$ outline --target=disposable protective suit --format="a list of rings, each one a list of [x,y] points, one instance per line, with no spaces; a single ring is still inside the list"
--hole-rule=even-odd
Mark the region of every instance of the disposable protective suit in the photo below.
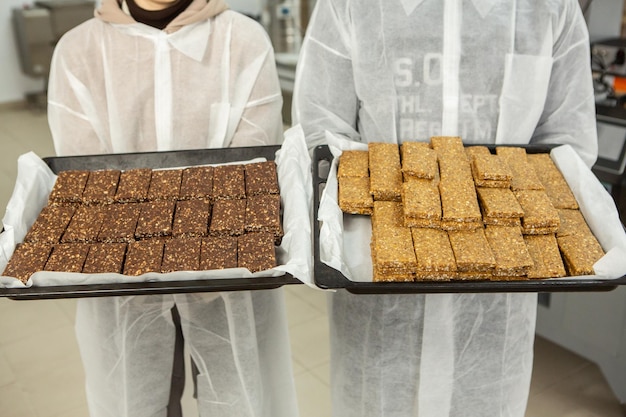
[[[590,167],[598,154],[587,27],[576,0],[371,0],[318,0],[298,62],[294,95],[293,121],[302,125],[310,148],[325,142],[325,130],[349,140],[368,142],[427,141],[435,135],[460,136],[468,144],[526,144],[548,143],[572,145]],[[528,397],[532,366],[536,307],[536,294],[353,295],[342,290],[329,295],[331,339],[331,384],[333,417],[449,417],[523,417]]]
[[[282,100],[271,44],[263,28],[250,19],[228,10],[221,0],[196,0],[162,31],[136,22],[122,10],[116,0],[104,0],[95,17],[67,33],[58,44],[53,59],[49,85],[49,122],[58,155],[92,154],[278,144],[282,136],[281,106]],[[114,417],[165,416],[169,393],[174,345],[174,327],[170,310],[175,304],[180,314],[183,333],[191,355],[200,372],[197,384],[198,406],[201,416],[292,417],[297,415],[283,294],[281,290],[118,297],[78,300],[76,331],[86,375],[87,396],[91,415]]]

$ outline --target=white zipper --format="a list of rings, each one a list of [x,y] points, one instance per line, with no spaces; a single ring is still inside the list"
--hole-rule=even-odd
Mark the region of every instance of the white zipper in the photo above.
[[[444,21],[443,26],[444,30],[443,41],[443,66],[442,71],[443,75],[442,94],[443,99],[442,112],[442,135],[447,136],[458,136],[459,112],[459,93],[460,89],[459,80],[459,74],[461,43],[462,0],[444,0]]]
[[[157,147],[158,151],[172,150],[172,125],[173,121],[172,108],[172,81],[170,45],[167,39],[167,34],[162,31],[157,38],[155,44],[154,83],[154,109]]]

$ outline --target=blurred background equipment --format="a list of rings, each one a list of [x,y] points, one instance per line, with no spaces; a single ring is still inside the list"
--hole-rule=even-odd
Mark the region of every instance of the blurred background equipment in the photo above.
[[[93,17],[95,4],[93,0],[42,0],[34,3],[34,5],[13,9],[12,17],[21,69],[24,74],[36,78],[42,77],[44,84],[42,91],[26,94],[28,102],[45,105],[46,85],[50,67],[50,63],[54,47],[63,34],[79,24]]]

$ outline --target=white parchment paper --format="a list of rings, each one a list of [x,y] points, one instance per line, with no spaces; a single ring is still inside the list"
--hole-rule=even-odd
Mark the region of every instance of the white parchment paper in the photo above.
[[[277,249],[278,266],[270,270],[254,273],[242,268],[208,271],[181,271],[164,274],[156,273],[148,273],[138,277],[130,277],[114,273],[91,274],[52,272],[43,271],[33,274],[26,284],[12,277],[0,277],[0,287],[11,288],[20,288],[33,286],[80,285],[151,281],[173,281],[218,278],[237,278],[282,276],[285,272],[306,283],[312,283],[311,205],[312,195],[311,160],[307,151],[303,131],[299,128],[293,128],[286,132],[284,142],[275,158],[281,193],[284,235],[281,244]],[[19,157],[16,184],[3,219],[4,230],[0,235],[0,270],[4,271],[17,243],[21,242],[29,229],[46,203],[56,177],[42,159],[31,152]],[[263,159],[256,159],[252,161],[240,161],[239,163],[257,162]]]
[[[337,184],[336,171],[338,158],[344,150],[367,150],[367,144],[346,140],[327,132],[326,137],[331,151],[334,157],[324,191],[321,197],[318,218],[322,223],[320,230],[320,260],[329,266],[338,270],[349,279],[356,282],[372,282],[372,267],[369,243],[371,239],[371,222],[369,216],[346,215],[341,212],[337,202]],[[567,277],[567,279],[615,279],[626,275],[626,234],[620,221],[618,211],[612,198],[596,177],[568,144],[552,149],[550,156],[563,174],[578,202],[582,213],[594,234],[607,254],[594,265],[595,276]]]

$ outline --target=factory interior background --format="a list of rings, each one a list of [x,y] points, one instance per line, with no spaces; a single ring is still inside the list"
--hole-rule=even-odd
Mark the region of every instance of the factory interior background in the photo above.
[[[626,417],[626,288],[619,288],[606,293],[566,293],[540,294],[532,383],[526,417]],[[0,302],[0,416],[8,417],[87,417],[88,413],[84,391],[84,375],[74,332],[76,299],[17,301],[1,297]],[[32,151],[40,157],[54,156],[54,150],[46,118],[45,103],[45,68],[25,67],[19,36],[14,27],[15,15],[25,8],[23,0],[7,0],[0,4],[0,99],[0,212],[2,216],[13,191],[17,172],[17,157]],[[292,360],[301,417],[330,417],[329,349],[326,293],[300,285],[284,286],[292,348]],[[285,101],[284,119],[286,128],[290,120],[289,110],[299,46],[315,1],[230,0],[230,7],[261,21],[267,29],[276,51],[276,60]],[[621,40],[624,36],[622,28],[623,0],[580,1],[585,10],[592,43],[611,54],[612,50],[603,40]],[[624,168],[615,165],[615,148],[622,154],[626,152],[626,115],[623,122],[599,114],[599,136],[606,166],[596,167],[610,179],[605,185],[615,195],[623,180]],[[186,389],[183,401],[184,416],[198,415],[191,391]],[[616,105],[603,96],[598,98],[598,104],[613,116]],[[59,1],[39,2],[47,7],[59,7]],[[27,7],[44,7],[35,2]],[[623,146],[614,148],[616,139]]]

